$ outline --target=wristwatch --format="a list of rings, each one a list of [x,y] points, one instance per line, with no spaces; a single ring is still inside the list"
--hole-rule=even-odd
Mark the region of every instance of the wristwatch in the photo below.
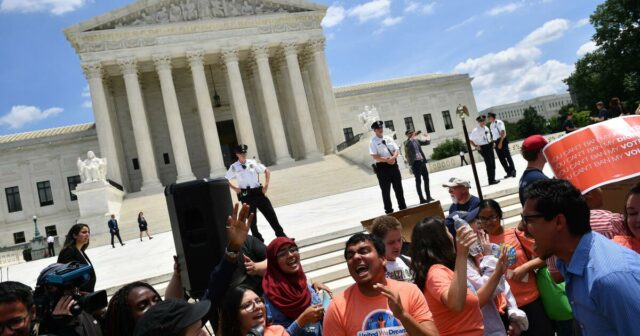
[[[231,251],[228,250],[228,245],[225,249],[225,255],[232,259],[238,258],[239,252],[235,252]]]

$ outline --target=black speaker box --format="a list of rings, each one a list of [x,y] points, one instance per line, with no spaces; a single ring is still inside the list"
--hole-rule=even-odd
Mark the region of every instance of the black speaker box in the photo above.
[[[174,241],[180,267],[183,286],[189,295],[194,298],[200,298],[206,290],[210,273],[222,257],[227,244],[226,227],[226,221],[232,210],[233,204],[230,194],[228,180],[220,178],[218,179],[204,179],[175,184],[166,187],[165,193]]]

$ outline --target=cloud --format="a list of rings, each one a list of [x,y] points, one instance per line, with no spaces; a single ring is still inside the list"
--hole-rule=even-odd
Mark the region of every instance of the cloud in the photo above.
[[[345,16],[345,10],[343,6],[337,5],[333,5],[328,8],[326,15],[322,21],[322,27],[327,28],[333,27],[339,24],[344,20]]]
[[[484,30],[480,30],[475,34],[476,38],[477,38],[483,35],[484,34]]]
[[[389,16],[390,10],[390,0],[373,0],[368,2],[358,5],[348,10],[347,15],[351,17],[356,17],[360,23],[363,23],[373,19],[376,19]]]
[[[77,10],[89,2],[89,0],[0,0],[0,12],[12,12],[27,13],[47,11],[55,15],[60,15]]]
[[[595,51],[598,48],[595,42],[591,41],[588,41],[580,46],[576,52],[577,56],[582,57],[588,53]]]
[[[496,6],[487,11],[486,14],[490,16],[495,16],[507,13],[510,13],[515,11],[524,6],[524,3],[520,2],[521,3],[508,3],[510,4]]]
[[[421,5],[420,4],[416,2],[411,1],[409,2],[408,2],[404,10],[406,12],[413,12],[418,11]]]
[[[450,31],[455,30],[472,22],[476,20],[478,18],[475,16],[471,16],[463,21],[447,28],[446,30],[445,28],[445,32],[449,32]]]
[[[87,108],[91,109],[92,107],[92,103],[90,91],[88,84],[83,89],[81,95],[83,97],[83,101],[81,105],[83,108]]]
[[[389,27],[395,25],[399,23],[403,20],[403,17],[387,17],[382,21],[382,25],[386,27]]]
[[[423,14],[432,14],[434,11],[436,4],[436,2],[432,2],[423,6],[421,10]]]
[[[11,111],[0,118],[0,125],[7,124],[12,129],[19,129],[24,125],[36,121],[43,120],[63,112],[63,109],[58,107],[53,107],[43,111],[39,108],[34,106],[17,105],[12,107]]]
[[[538,46],[558,39],[562,37],[567,29],[569,29],[570,24],[568,20],[564,19],[554,19],[543,24],[543,25],[532,32],[519,42],[518,46]]]
[[[580,28],[582,27],[590,24],[589,19],[590,18],[583,18],[579,20],[574,24],[575,29],[576,28]]]
[[[422,4],[418,2],[412,1],[408,1],[404,10],[404,12],[409,13],[414,13],[431,14],[433,13],[436,5],[436,1],[425,4]]]

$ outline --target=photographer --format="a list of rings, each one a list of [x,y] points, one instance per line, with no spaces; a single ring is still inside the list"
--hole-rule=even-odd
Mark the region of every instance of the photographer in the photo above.
[[[47,333],[62,336],[102,335],[100,324],[91,314],[103,309],[107,304],[105,291],[99,291],[91,294],[80,292],[79,288],[86,284],[89,280],[93,267],[76,263],[68,264],[53,264],[48,266],[40,273],[34,294],[34,300],[36,308],[36,326],[41,334]]]
[[[25,336],[32,335],[32,325],[35,318],[35,310],[31,288],[19,282],[8,281],[0,283],[0,335],[6,335]]]

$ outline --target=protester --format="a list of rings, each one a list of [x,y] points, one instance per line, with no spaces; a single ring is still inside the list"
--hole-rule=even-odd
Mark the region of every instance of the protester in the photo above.
[[[411,266],[415,279],[415,283],[422,291],[433,314],[434,320],[440,335],[483,335],[484,326],[477,293],[467,286],[467,258],[470,246],[478,240],[475,233],[467,227],[461,227],[457,232],[457,238],[454,248],[454,238],[446,229],[442,219],[435,217],[427,217],[416,225],[412,233],[412,242],[410,250],[410,255],[412,259]]]
[[[385,276],[398,281],[404,281],[413,283],[413,275],[410,268],[411,259],[407,256],[401,254],[403,246],[402,231],[402,226],[398,219],[388,215],[384,215],[374,219],[370,229],[370,232],[384,243],[385,247],[385,257],[386,261],[385,266],[386,271]]]
[[[339,336],[397,334],[398,335],[438,335],[437,330],[424,297],[415,285],[385,278],[385,246],[377,237],[362,233],[357,233],[347,240],[344,254],[349,272],[355,283],[333,299],[329,305],[324,319],[323,330],[325,335]]]
[[[231,288],[226,295],[221,308],[220,321],[220,332],[221,336],[244,336],[253,335],[258,336],[262,335],[267,336],[289,336],[288,332],[280,325],[267,325],[267,314],[265,306],[262,299],[253,291],[243,286]]]
[[[469,191],[471,187],[470,182],[459,178],[451,178],[441,186],[448,188],[448,191],[452,199],[452,203],[447,211],[451,214],[457,211],[470,211],[478,207],[480,200],[477,196],[471,195]],[[453,221],[449,218],[446,218],[445,223],[451,235],[455,237],[456,231],[453,225]]]
[[[598,111],[598,113],[597,117],[591,117],[591,120],[597,122],[601,122],[606,120],[610,118],[610,114],[608,110],[605,107],[604,102],[600,101],[596,103],[596,107]]]
[[[502,209],[496,201],[488,199],[481,202],[479,206],[479,222],[482,229],[488,233],[490,242],[496,244],[505,243],[515,248],[516,254],[516,261],[507,272],[507,281],[514,296],[519,309],[525,311],[529,321],[529,329],[522,335],[554,335],[552,322],[545,313],[536,282],[536,276],[534,270],[545,265],[545,261],[534,257],[533,248],[534,241],[527,234],[524,227],[505,229],[501,224],[503,217]]]
[[[562,126],[566,134],[568,134],[576,130],[577,130],[577,128],[573,122],[573,114],[574,113],[570,112],[566,115],[566,118]]]
[[[33,321],[36,319],[36,311],[31,288],[21,283],[12,281],[0,282],[0,335],[27,336],[32,334]]]
[[[210,305],[209,301],[205,300],[190,304],[183,300],[173,299],[168,299],[153,306],[141,317],[136,325],[133,336],[155,336],[159,335],[166,336],[206,336],[210,335],[203,329],[203,320],[209,311]]]
[[[621,115],[625,115],[625,113],[620,101],[621,100],[617,97],[613,97],[610,101],[609,106],[609,118],[613,118],[617,117]]]
[[[613,238],[613,241],[640,254],[640,183],[633,186],[627,195],[624,210],[624,228],[625,234],[618,235]]]
[[[525,201],[524,191],[526,187],[536,181],[549,179],[542,171],[547,161],[542,152],[542,150],[548,143],[546,139],[540,135],[532,135],[524,140],[522,144],[521,151],[522,156],[528,163],[526,168],[521,177],[519,184],[519,196],[520,202],[523,206]]]
[[[298,248],[294,241],[286,237],[280,237],[273,240],[267,248],[267,271],[263,278],[264,302],[267,312],[267,319],[269,323],[283,326],[291,336],[304,335],[322,335],[322,318],[324,311],[318,292],[310,285],[300,263],[300,256]],[[324,285],[315,285],[316,288],[320,287],[330,292]]]
[[[144,216],[143,212],[139,212],[137,220],[139,226],[140,236],[140,241],[142,241],[142,238],[143,232],[146,234],[149,240],[154,239],[149,234],[148,228],[148,224],[145,217]]]
[[[611,241],[598,233],[592,232],[589,222],[589,209],[585,200],[578,189],[565,180],[548,180],[534,183],[526,192],[527,199],[523,211],[523,220],[536,241],[535,251],[543,259],[555,254],[559,259],[558,267],[566,280],[566,293],[572,308],[575,319],[584,335],[634,335],[638,333],[636,318],[640,315],[640,262],[638,254]]]
[[[77,262],[79,263],[94,266],[85,252],[89,245],[90,239],[90,230],[88,224],[79,223],[74,225],[73,225],[65,237],[65,241],[63,247],[58,256],[57,262],[63,264],[71,262]],[[94,292],[95,288],[96,278],[95,270],[92,269],[89,281],[79,289],[84,292]]]

